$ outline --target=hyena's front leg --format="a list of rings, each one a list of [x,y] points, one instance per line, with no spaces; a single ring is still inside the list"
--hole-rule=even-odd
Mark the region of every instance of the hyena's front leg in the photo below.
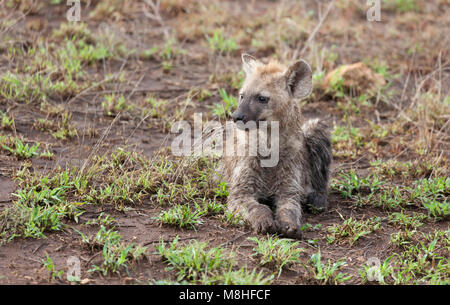
[[[273,233],[276,231],[276,227],[272,211],[268,206],[258,203],[254,197],[250,194],[245,194],[231,193],[228,198],[227,207],[230,212],[235,213],[243,217],[247,221],[249,222],[253,230],[258,233]]]
[[[277,206],[275,219],[277,228],[277,232],[284,236],[289,238],[300,239],[301,237],[301,232],[300,228],[301,224],[301,214],[302,210],[300,204],[300,200],[295,198],[287,197],[280,197],[277,201]]]

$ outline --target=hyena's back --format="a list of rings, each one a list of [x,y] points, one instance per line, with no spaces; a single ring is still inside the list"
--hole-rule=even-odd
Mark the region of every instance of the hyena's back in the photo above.
[[[302,129],[305,139],[305,144],[309,161],[308,163],[310,172],[309,175],[312,191],[307,196],[308,203],[314,207],[320,209],[326,208],[328,203],[327,196],[330,166],[332,159],[332,154],[329,130],[328,126],[324,122],[314,119],[306,122],[302,125]]]

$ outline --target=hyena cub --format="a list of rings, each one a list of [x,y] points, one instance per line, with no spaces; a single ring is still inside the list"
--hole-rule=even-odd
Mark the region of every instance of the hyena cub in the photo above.
[[[242,60],[246,77],[241,89],[238,109],[232,115],[236,127],[254,120],[258,129],[262,121],[277,121],[279,133],[278,163],[272,167],[261,167],[261,156],[235,156],[223,158],[221,172],[229,187],[229,194],[227,206],[230,212],[237,213],[244,217],[257,233],[278,233],[286,237],[300,238],[301,205],[306,203],[319,210],[328,207],[327,194],[330,162],[332,157],[330,140],[325,124],[316,119],[303,122],[301,115],[299,105],[295,100],[307,97],[312,92],[312,70],[305,61],[299,60],[287,69],[277,62],[263,63],[248,54],[242,54]]]

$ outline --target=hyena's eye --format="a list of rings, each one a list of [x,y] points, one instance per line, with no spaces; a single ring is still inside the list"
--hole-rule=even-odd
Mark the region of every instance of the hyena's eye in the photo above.
[[[243,98],[243,94],[240,94],[239,97],[241,101]]]
[[[269,101],[269,97],[267,97],[259,95],[257,98],[259,102],[263,103],[267,103]]]

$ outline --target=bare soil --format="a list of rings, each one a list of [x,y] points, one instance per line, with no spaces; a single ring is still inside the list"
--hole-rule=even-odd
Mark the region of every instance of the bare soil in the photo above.
[[[127,147],[151,158],[158,149],[169,145],[173,136],[150,119],[143,120],[125,113],[117,117],[105,116],[101,105],[105,92],[123,93],[127,99],[137,103],[143,100],[150,94],[166,100],[183,101],[191,88],[209,89],[213,94],[202,101],[195,101],[186,108],[186,114],[201,112],[210,117],[210,106],[222,100],[216,90],[219,86],[209,81],[212,73],[225,70],[237,73],[240,69],[240,51],[248,51],[260,57],[269,57],[275,50],[270,47],[265,49],[251,46],[252,33],[240,42],[240,50],[226,55],[213,56],[203,37],[179,37],[186,54],[175,59],[173,68],[165,73],[157,59],[142,59],[132,56],[107,61],[88,67],[90,75],[125,72],[126,82],[106,85],[102,88],[95,88],[55,102],[64,105],[72,115],[71,121],[76,127],[79,136],[69,140],[59,140],[33,127],[36,118],[46,118],[38,105],[0,102],[0,109],[15,118],[15,130],[2,132],[7,135],[18,134],[32,142],[48,144],[53,155],[53,159],[35,158],[26,161],[20,160],[4,151],[0,152],[0,212],[13,204],[16,187],[13,177],[25,162],[30,162],[34,172],[48,173],[60,166],[82,167],[92,151],[99,156],[120,147]],[[118,284],[147,283],[158,279],[176,280],[175,272],[166,270],[167,265],[154,252],[159,239],[172,240],[178,235],[181,241],[197,240],[206,241],[212,246],[223,245],[236,251],[239,264],[258,268],[258,261],[250,255],[254,246],[247,238],[255,235],[249,228],[229,226],[216,216],[204,217],[204,223],[192,231],[163,225],[152,219],[164,209],[145,200],[126,211],[118,211],[108,204],[87,206],[78,223],[66,220],[66,230],[46,233],[46,238],[38,239],[16,238],[0,247],[0,284],[28,284],[69,283],[63,278],[49,281],[49,275],[42,262],[46,252],[52,258],[57,269],[67,269],[66,260],[73,255],[81,260],[82,279],[88,284]],[[448,44],[431,41],[438,46],[425,55],[418,54],[412,60],[406,48],[408,37],[416,39],[422,29],[427,29],[430,33],[443,32],[448,28],[449,7],[445,2],[434,1],[423,5],[425,12],[400,16],[388,11],[382,11],[383,22],[369,23],[358,9],[334,8],[313,37],[315,47],[335,45],[334,51],[340,55],[337,64],[359,62],[368,55],[382,57],[390,66],[393,73],[399,73],[392,86],[405,93],[399,107],[407,106],[414,93],[414,78],[429,73],[435,69],[435,61],[439,55],[442,66],[449,64]],[[344,257],[348,264],[340,270],[354,276],[348,283],[362,283],[357,270],[371,257],[378,257],[382,261],[396,251],[390,240],[390,234],[399,231],[386,220],[386,211],[374,206],[356,207],[351,200],[344,199],[337,191],[331,190],[329,195],[330,207],[323,213],[313,214],[305,210],[302,223],[323,224],[320,230],[305,231],[301,246],[305,250],[301,257],[305,262],[320,249],[323,259],[334,261]],[[164,26],[144,15],[137,1],[117,13],[99,20],[88,16],[98,2],[92,0],[89,8],[83,7],[82,18],[93,30],[105,27],[122,40],[142,49],[161,44],[164,27],[177,28],[191,13],[189,6],[163,6],[162,11]],[[98,228],[82,225],[88,220],[97,218],[101,212],[110,213],[118,222],[117,228],[124,241],[148,246],[148,258],[132,265],[128,274],[124,271],[106,276],[88,272],[92,264],[99,264],[102,259],[101,253],[94,254],[82,244],[80,237],[73,228],[92,235]],[[24,16],[10,31],[25,48],[41,38],[50,39],[52,31],[65,21],[66,5],[51,5],[46,3],[44,9]],[[354,245],[327,242],[327,227],[342,222],[342,218],[366,219],[378,215],[382,220],[382,229],[362,238]],[[276,9],[281,5],[279,1],[221,1],[221,5],[227,10],[233,25],[240,18],[255,20]],[[305,118],[321,117],[331,123],[341,121],[344,114],[338,109],[334,100],[326,96],[306,101],[303,111]],[[356,168],[359,175],[364,176],[374,153],[366,152],[355,159],[335,158],[333,166],[333,177],[338,170]],[[274,284],[317,284],[299,263],[282,272]],[[357,126],[366,127],[365,119],[370,118],[382,125],[391,121],[397,114],[395,107],[380,103],[372,113],[359,114]],[[396,147],[398,138],[386,139],[380,155],[386,159],[401,154],[400,160],[415,160],[417,155]],[[448,221],[438,222],[428,221],[419,229],[424,233],[448,229]],[[13,68],[15,62],[7,58],[7,50],[0,48],[0,73]],[[302,8],[324,13],[327,4],[322,1],[303,1]],[[449,68],[442,71],[442,91],[448,91]],[[309,30],[319,23],[319,18],[315,15],[305,27]],[[402,39],[395,40],[389,36],[388,30],[401,32]],[[36,20],[43,24],[36,31],[31,24]],[[307,41],[307,35],[296,42],[302,47]],[[317,240],[317,244],[311,245],[307,240]],[[407,16],[413,19],[419,23],[408,22]],[[437,146],[436,151],[444,151],[442,146]],[[421,211],[412,207],[409,211]],[[343,31],[336,28],[339,23]]]

